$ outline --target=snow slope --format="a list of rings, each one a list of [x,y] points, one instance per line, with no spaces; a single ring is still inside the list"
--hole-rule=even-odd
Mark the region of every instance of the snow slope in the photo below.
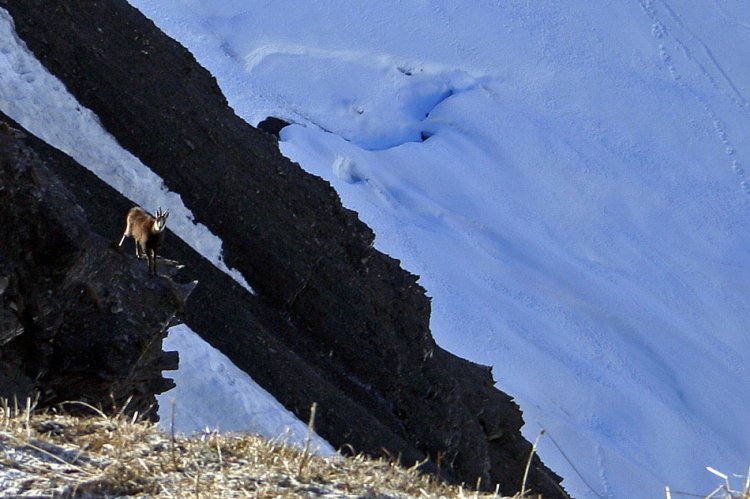
[[[238,368],[223,354],[206,343],[186,325],[180,325],[170,329],[169,335],[164,344],[165,350],[177,350],[180,354],[180,365],[177,371],[168,373],[176,383],[176,388],[157,397],[160,407],[161,426],[169,429],[174,421],[174,427],[185,433],[198,432],[206,429],[222,431],[252,431],[270,439],[277,439],[291,445],[303,447],[308,436],[307,426],[303,424],[274,398],[252,380],[248,374]],[[317,437],[312,443],[318,453],[330,456],[336,453],[330,444]]]
[[[169,226],[171,230],[220,269],[231,276],[248,290],[252,290],[238,271],[226,267],[221,256],[222,241],[202,225],[194,223],[192,214],[183,204],[179,195],[168,191],[160,178],[130,153],[122,148],[110,134],[104,130],[95,114],[79,104],[58,79],[50,74],[30,52],[15,32],[11,18],[7,11],[0,9],[0,109],[31,132],[51,145],[65,152],[128,198],[153,211],[158,204],[171,211]],[[251,431],[267,437],[281,439],[293,445],[303,445],[307,436],[307,427],[226,357],[204,341],[185,325],[171,328],[164,346],[179,351],[180,365],[178,370],[167,374],[175,379],[177,387],[159,397],[161,423],[167,429],[187,433],[207,429]],[[311,446],[320,453],[330,455],[334,452],[327,442],[314,435]],[[120,234],[111,236],[116,241]]]
[[[565,486],[576,497],[660,497],[665,485],[692,493],[709,493],[717,478],[704,470],[707,464],[727,473],[744,473],[750,461],[750,435],[743,424],[750,409],[750,373],[744,362],[750,353],[748,288],[750,264],[748,232],[750,147],[750,5],[738,1],[674,2],[669,0],[587,1],[353,2],[342,0],[249,2],[238,0],[129,0],[169,34],[184,43],[217,78],[235,111],[253,124],[271,114],[299,124],[284,130],[281,147],[286,155],[333,184],[346,204],[377,232],[377,247],[403,261],[433,296],[432,331],[439,343],[458,355],[493,366],[499,387],[516,397],[526,416],[525,436],[533,440],[541,425],[549,431],[539,450],[546,463],[565,477]]]

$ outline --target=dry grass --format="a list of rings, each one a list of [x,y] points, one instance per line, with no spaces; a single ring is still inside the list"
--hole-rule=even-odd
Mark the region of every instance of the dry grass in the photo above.
[[[0,408],[0,490],[4,496],[81,497],[135,496],[148,497],[412,497],[497,497],[443,484],[433,478],[382,460],[372,460],[361,456],[353,458],[324,458],[256,436],[211,433],[189,437],[173,437],[159,430],[154,424],[121,415],[78,417],[47,411],[35,412],[30,404],[21,408],[13,408],[4,403]]]

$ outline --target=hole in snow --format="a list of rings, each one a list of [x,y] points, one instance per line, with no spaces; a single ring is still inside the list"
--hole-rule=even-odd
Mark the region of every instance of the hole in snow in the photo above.
[[[339,156],[334,161],[332,168],[335,175],[346,182],[351,184],[363,181],[364,177],[357,170],[355,162],[352,158]]]
[[[423,123],[437,107],[457,93],[476,87],[476,79],[465,72],[445,67],[414,67],[387,56],[377,57],[368,54],[340,51],[329,51],[301,46],[268,46],[257,49],[245,58],[245,69],[251,76],[255,91],[280,104],[290,112],[299,115],[295,120],[301,124],[313,124],[367,150],[385,150],[410,142],[425,141],[422,135]],[[343,178],[356,178],[349,175],[342,171]]]

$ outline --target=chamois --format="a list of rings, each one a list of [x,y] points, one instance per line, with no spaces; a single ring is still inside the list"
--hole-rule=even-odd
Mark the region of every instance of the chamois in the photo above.
[[[160,246],[164,238],[164,230],[169,213],[169,211],[163,212],[159,207],[154,218],[139,206],[135,206],[128,211],[126,218],[126,227],[118,246],[122,246],[126,237],[133,237],[136,244],[136,255],[140,260],[144,255],[148,258],[149,274],[153,276],[156,275],[156,253]]]

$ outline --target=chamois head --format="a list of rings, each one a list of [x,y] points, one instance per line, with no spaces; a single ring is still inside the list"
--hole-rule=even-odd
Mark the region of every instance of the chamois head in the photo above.
[[[169,211],[163,212],[162,211],[161,207],[159,207],[156,213],[154,224],[154,232],[161,232],[165,229],[166,221],[169,215]]]

